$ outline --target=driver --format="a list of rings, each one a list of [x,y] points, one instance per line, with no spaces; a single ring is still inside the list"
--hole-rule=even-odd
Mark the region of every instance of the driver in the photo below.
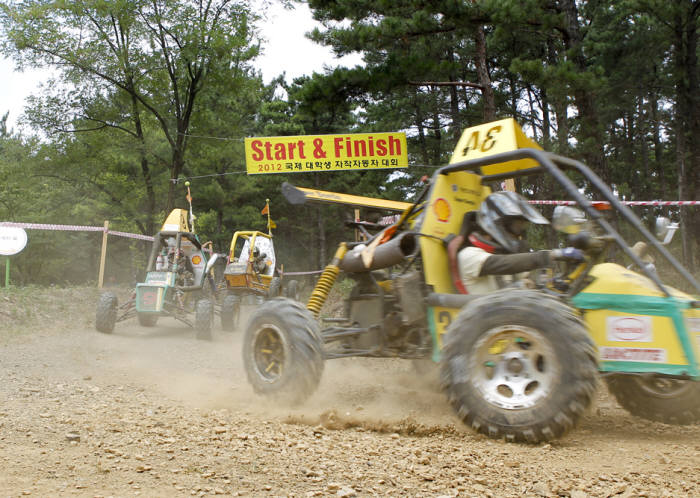
[[[460,235],[448,244],[448,254],[451,246],[463,247],[457,255],[459,277],[468,294],[482,294],[494,291],[512,282],[514,275],[549,266],[555,260],[581,262],[585,258],[582,251],[572,247],[550,250],[531,251],[523,237],[530,223],[544,225],[550,223],[520,195],[510,191],[500,191],[491,194],[483,201],[478,212],[467,213]]]
[[[265,273],[267,269],[266,253],[260,254],[259,248],[255,247],[253,251],[253,268],[256,273]]]

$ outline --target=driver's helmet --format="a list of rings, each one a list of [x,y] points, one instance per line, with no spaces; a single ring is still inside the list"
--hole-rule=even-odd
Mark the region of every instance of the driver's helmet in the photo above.
[[[520,195],[511,191],[499,191],[491,194],[482,202],[477,217],[477,221],[482,230],[491,236],[505,252],[514,253],[523,251],[524,247],[522,238],[526,231],[529,223],[542,224],[549,224],[548,220],[535,209]]]
[[[253,250],[253,258],[258,258],[260,253],[258,248],[256,246]]]

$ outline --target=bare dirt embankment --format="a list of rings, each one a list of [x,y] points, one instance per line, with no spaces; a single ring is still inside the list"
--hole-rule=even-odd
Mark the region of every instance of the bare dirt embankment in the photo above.
[[[100,334],[93,329],[96,290],[59,290],[0,294],[0,494],[7,496],[208,496],[212,495],[241,496],[572,496],[700,496],[700,426],[676,427],[639,420],[622,411],[601,387],[596,405],[575,431],[561,441],[535,446],[505,444],[472,434],[455,418],[443,395],[427,382],[417,381],[408,362],[354,359],[327,363],[319,391],[301,407],[289,410],[256,397],[246,382],[240,358],[241,331],[230,334],[216,330],[213,342],[196,341],[194,332],[172,320],[161,320],[156,328],[141,328],[133,320],[118,325],[113,335]]]

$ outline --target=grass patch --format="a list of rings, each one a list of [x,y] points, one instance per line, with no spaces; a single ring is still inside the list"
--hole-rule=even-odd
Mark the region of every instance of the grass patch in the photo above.
[[[94,287],[70,287],[64,288],[28,286],[26,287],[12,287],[0,289],[0,340],[6,340],[34,330],[49,331],[59,331],[71,328],[89,328],[94,327],[95,306],[102,291]]]

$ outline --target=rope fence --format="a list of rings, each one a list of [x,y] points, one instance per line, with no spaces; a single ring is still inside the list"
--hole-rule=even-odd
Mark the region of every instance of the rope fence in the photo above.
[[[108,235],[149,241],[153,241],[154,237],[145,235],[119,231],[106,230],[104,226],[65,225],[55,224],[38,224],[30,223],[8,222],[0,222],[0,227],[14,227],[26,229],[61,231],[79,231],[102,232],[106,231]]]
[[[106,247],[108,235],[125,238],[147,241],[153,241],[155,237],[146,235],[113,230],[108,229],[110,223],[106,220],[104,226],[45,224],[0,221],[0,227],[13,227],[32,230],[89,232],[103,232],[103,238],[98,285],[101,289],[103,281]],[[620,201],[623,205],[634,206],[669,207],[676,206],[700,206],[700,201],[695,200],[677,201],[655,201]],[[530,200],[529,203],[535,205],[575,205],[576,201],[562,200]],[[399,215],[383,216],[378,224],[389,225],[399,220]],[[320,274],[323,270],[299,272],[283,272],[288,276],[299,276]],[[611,204],[607,201],[591,201],[592,205],[602,207]]]
[[[671,206],[695,206],[700,205],[700,201],[620,201],[621,204],[631,206],[658,206],[662,207]],[[528,203],[538,205],[575,205],[576,201],[560,200],[530,200]],[[591,201],[591,205],[610,205],[609,201]]]

